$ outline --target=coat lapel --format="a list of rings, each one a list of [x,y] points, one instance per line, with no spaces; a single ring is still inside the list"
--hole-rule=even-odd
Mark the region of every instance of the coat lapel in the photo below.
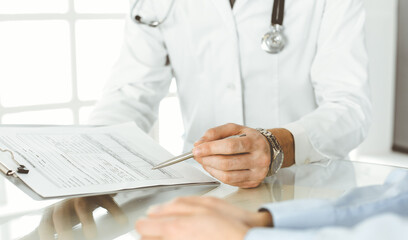
[[[215,6],[220,15],[223,20],[223,23],[227,25],[228,29],[231,29],[235,31],[235,22],[234,17],[230,4],[229,0],[211,0]]]

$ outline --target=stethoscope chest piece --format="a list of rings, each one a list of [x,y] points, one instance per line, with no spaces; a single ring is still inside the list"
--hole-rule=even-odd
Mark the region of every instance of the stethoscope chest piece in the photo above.
[[[284,34],[283,33],[283,26],[276,24],[271,26],[271,31],[265,34],[262,39],[261,45],[262,49],[268,53],[275,54],[280,53],[284,48],[286,44],[286,38]]]

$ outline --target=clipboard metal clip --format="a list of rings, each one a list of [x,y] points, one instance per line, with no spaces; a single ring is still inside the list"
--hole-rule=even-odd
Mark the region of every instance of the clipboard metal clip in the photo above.
[[[5,149],[1,149],[0,147],[0,152],[5,152],[10,154],[11,155],[11,159],[18,165],[17,171],[12,170],[7,167],[1,162],[0,163],[0,169],[6,176],[10,176],[19,177],[15,174],[17,173],[24,174],[28,174],[29,172],[29,171],[25,166],[21,164],[16,160],[12,151]]]

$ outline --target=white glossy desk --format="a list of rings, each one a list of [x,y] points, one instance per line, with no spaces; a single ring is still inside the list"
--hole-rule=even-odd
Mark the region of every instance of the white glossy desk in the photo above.
[[[188,187],[164,191],[138,191],[119,194],[113,197],[125,214],[128,224],[120,224],[102,208],[96,209],[93,214],[97,230],[97,239],[137,239],[138,235],[133,229],[134,221],[143,216],[149,206],[168,201],[178,196],[195,195],[217,196],[225,199],[231,203],[249,210],[255,211],[264,203],[304,198],[336,198],[353,187],[377,184],[382,184],[391,171],[397,168],[378,165],[345,161],[333,161],[301,166],[295,166],[288,169],[282,169],[277,176],[266,179],[262,185],[255,189],[241,189],[225,185],[215,186],[202,186]],[[56,239],[54,225],[59,222],[58,229],[62,226],[63,236],[70,235],[74,239],[85,239],[81,224],[76,224],[75,217],[75,212],[70,204],[74,200],[38,202],[30,199],[8,183],[6,191],[13,193],[7,199],[22,205],[21,209],[10,211],[0,203],[0,239]],[[38,227],[41,223],[42,238],[38,232]],[[54,213],[55,206],[58,206],[58,214]]]

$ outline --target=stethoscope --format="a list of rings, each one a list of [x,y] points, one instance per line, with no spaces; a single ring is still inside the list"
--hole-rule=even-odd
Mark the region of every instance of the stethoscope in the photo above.
[[[264,35],[262,39],[261,44],[262,49],[268,53],[275,54],[280,53],[284,48],[286,44],[286,38],[283,33],[283,29],[284,11],[285,0],[274,0],[274,2],[271,20],[271,30]]]
[[[285,0],[274,0],[272,15],[271,20],[271,30],[265,34],[262,38],[261,44],[261,48],[266,52],[271,54],[275,54],[279,53],[283,50],[285,46],[287,41],[285,36],[283,33],[284,28],[283,25],[285,4]],[[137,13],[133,18],[133,11],[137,8],[139,3],[142,5],[144,1],[136,0],[131,8],[130,16],[135,22],[139,24],[143,24],[152,27],[157,27],[164,23],[168,17],[172,8],[173,8],[175,0],[172,0],[166,14],[162,20],[152,21],[144,21],[142,17]]]
[[[132,6],[130,11],[130,15],[131,19],[135,21],[136,23],[146,25],[150,27],[156,28],[157,27],[164,23],[166,19],[167,19],[174,4],[175,0],[172,0],[165,16],[162,20],[154,21],[144,21],[142,17],[138,14],[135,15],[135,17],[133,17],[133,13],[137,7],[140,1],[140,8],[141,8],[144,2],[139,0],[135,0],[134,4]]]

